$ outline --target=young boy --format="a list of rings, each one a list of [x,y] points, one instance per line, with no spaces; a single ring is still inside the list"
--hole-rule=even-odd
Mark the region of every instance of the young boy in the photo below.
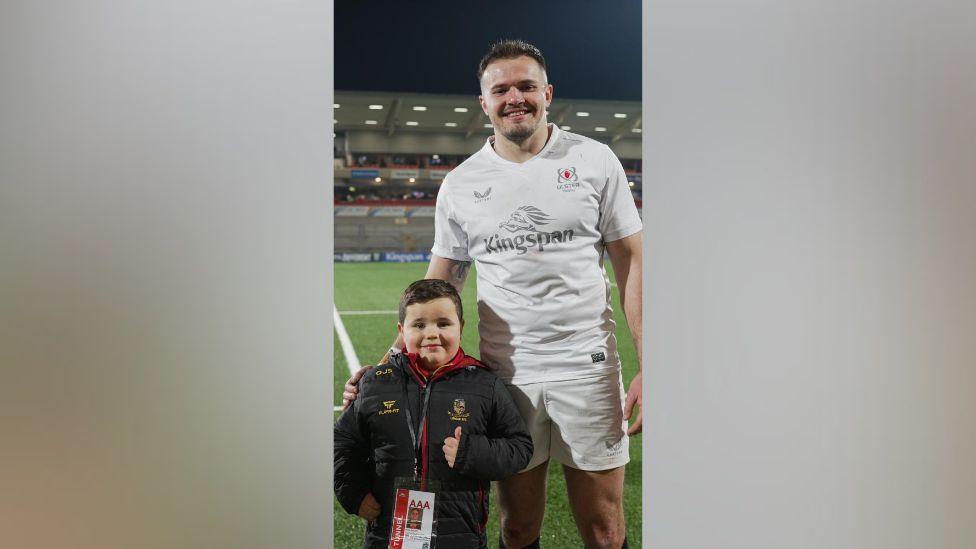
[[[460,338],[464,322],[460,297],[453,286],[442,280],[419,280],[408,287],[400,300],[398,329],[405,343],[406,353],[393,355],[388,362],[370,370],[360,381],[358,398],[340,417],[334,428],[335,492],[343,509],[368,521],[363,548],[388,548],[394,504],[395,480],[401,478],[438,481],[442,489],[436,493],[433,515],[436,522],[435,545],[442,548],[485,548],[490,481],[505,478],[525,468],[532,454],[532,443],[520,414],[506,388],[483,364],[461,351]]]

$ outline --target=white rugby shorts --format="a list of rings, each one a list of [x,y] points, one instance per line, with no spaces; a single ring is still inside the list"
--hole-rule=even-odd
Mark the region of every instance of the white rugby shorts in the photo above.
[[[531,469],[551,458],[562,464],[579,470],[598,471],[616,468],[629,462],[629,444],[626,421],[623,416],[625,397],[621,374],[614,372],[600,376],[574,380],[541,382],[507,386],[525,422],[533,441],[534,453],[525,471]]]

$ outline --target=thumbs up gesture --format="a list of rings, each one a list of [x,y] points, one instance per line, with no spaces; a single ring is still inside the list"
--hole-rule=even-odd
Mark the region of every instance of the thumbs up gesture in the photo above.
[[[443,451],[448,465],[452,468],[454,467],[461,436],[461,427],[457,426],[454,432],[454,437],[450,436],[444,439]]]

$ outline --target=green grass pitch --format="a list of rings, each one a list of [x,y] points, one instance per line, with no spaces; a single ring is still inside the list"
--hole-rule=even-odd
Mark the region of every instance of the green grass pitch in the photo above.
[[[375,363],[386,351],[396,335],[396,310],[401,291],[412,281],[423,278],[427,265],[423,263],[336,263],[334,267],[335,303],[359,360],[364,363]],[[559,464],[551,461],[547,490],[547,505],[542,534],[542,546],[552,548],[583,547],[568,505],[564,479]],[[626,468],[624,506],[629,547],[641,547],[641,436],[632,437],[630,444],[630,461]],[[616,334],[623,367],[625,389],[637,371],[636,354],[619,301],[618,292],[614,286],[612,301],[617,327]],[[334,547],[341,549],[362,547],[364,522],[357,517],[349,515],[334,501]],[[475,277],[472,272],[462,294],[466,327],[462,336],[462,346],[468,354],[478,357],[477,315]],[[334,404],[341,405],[342,387],[350,372],[338,338],[334,332]],[[493,485],[488,530],[489,547],[497,547],[498,525],[497,497]],[[355,311],[389,311],[388,313],[348,314]],[[613,276],[608,262],[607,268],[612,282]]]

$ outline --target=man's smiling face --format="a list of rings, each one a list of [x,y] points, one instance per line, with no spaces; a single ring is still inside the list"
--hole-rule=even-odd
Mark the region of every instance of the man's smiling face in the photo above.
[[[499,59],[492,62],[486,67],[481,79],[481,95],[479,100],[484,111],[488,116],[496,132],[515,144],[520,144],[546,124],[546,109],[551,102],[553,87],[547,84],[546,73],[535,60],[526,55],[511,59]]]

